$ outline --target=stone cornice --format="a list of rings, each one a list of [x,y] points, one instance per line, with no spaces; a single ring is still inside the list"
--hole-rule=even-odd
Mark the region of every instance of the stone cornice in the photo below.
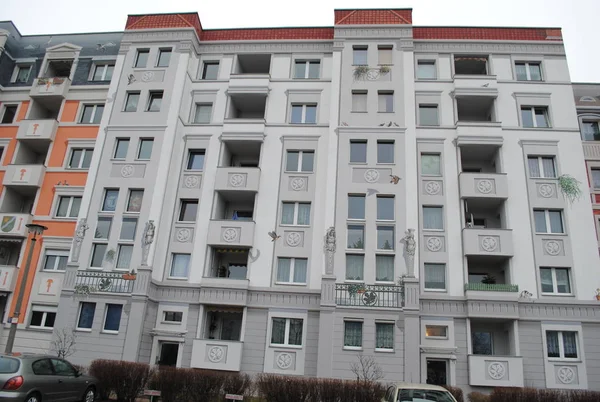
[[[229,53],[250,52],[287,53],[333,53],[333,42],[328,40],[326,41],[296,41],[292,42],[278,41],[264,41],[242,42],[238,41],[230,42],[222,42],[204,43],[200,45],[199,51],[202,53],[218,53],[225,54]]]
[[[334,30],[334,36],[335,40],[342,39],[384,39],[397,40],[403,38],[408,39],[412,39],[412,27],[408,25],[397,26],[383,25],[355,25],[353,26],[336,26]]]
[[[448,53],[469,52],[502,54],[542,54],[566,56],[564,47],[561,42],[527,42],[517,41],[513,42],[501,41],[494,41],[476,42],[472,41],[424,40],[414,40],[415,52],[433,52]]]
[[[177,42],[177,51],[185,53],[189,51],[193,48],[198,55],[200,52],[200,43],[194,29],[190,27],[188,28],[168,28],[154,29],[132,30],[125,30],[119,51],[119,54],[124,54],[128,52],[132,43],[165,42]]]

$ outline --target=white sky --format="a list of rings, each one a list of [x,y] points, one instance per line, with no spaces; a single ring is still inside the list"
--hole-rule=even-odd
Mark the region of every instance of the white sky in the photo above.
[[[579,82],[600,82],[600,0],[417,0],[413,1],[395,0],[373,0],[369,1],[345,0],[305,0],[301,1],[279,0],[228,0],[214,1],[168,0],[164,1],[134,0],[103,0],[96,2],[81,0],[29,0],[25,2],[14,0],[0,0],[0,20],[12,20],[23,35],[86,32],[119,31],[124,29],[127,14],[179,12],[198,12],[203,26],[208,29],[250,27],[305,26],[332,26],[334,21],[333,9],[338,8],[413,8],[413,25],[562,27],[572,80]]]

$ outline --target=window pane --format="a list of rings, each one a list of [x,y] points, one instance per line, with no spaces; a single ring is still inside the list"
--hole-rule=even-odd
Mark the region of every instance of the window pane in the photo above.
[[[47,255],[46,258],[44,266],[44,270],[55,270],[58,258],[58,256],[52,255]]]
[[[81,168],[89,168],[91,164],[91,160],[93,155],[93,150],[91,149],[86,149],[84,155],[83,162],[82,160]]]
[[[204,66],[203,79],[212,80],[214,80],[218,78],[218,74],[219,64],[218,62],[213,62],[209,63],[205,63]]]
[[[379,92],[378,99],[379,108],[378,109],[379,112],[385,112],[389,113],[393,112],[393,93],[383,92]]]
[[[118,198],[119,190],[106,190],[102,209],[103,211],[107,211],[114,212],[116,209],[117,202]]]
[[[83,155],[83,150],[81,149],[73,149],[72,151],[71,158],[69,163],[69,167],[72,168],[78,168],[80,163],[81,158]]]
[[[56,317],[56,313],[54,312],[47,312],[46,315],[46,319],[44,325],[44,327],[49,328],[53,328],[55,321]]]
[[[384,250],[394,250],[394,227],[390,226],[377,226],[377,249]]]
[[[171,52],[170,48],[169,50],[160,50],[159,53],[159,57],[157,65],[159,67],[168,67],[170,62]]]
[[[539,64],[529,64],[530,75],[530,79],[533,81],[541,81],[541,68]]]
[[[554,163],[554,158],[552,157],[543,157],[542,160],[542,164],[544,175],[543,177],[548,178],[554,178],[556,177],[556,173]]]
[[[96,107],[92,123],[97,124],[99,124],[102,118],[104,107],[103,105],[96,105]]]
[[[547,349],[547,356],[550,357],[560,357],[560,355],[558,333],[557,331],[546,331]]]
[[[114,69],[114,65],[107,65],[106,68],[106,73],[104,79],[106,81],[110,81],[112,78],[113,73]]]
[[[173,254],[173,260],[170,275],[172,277],[187,278],[188,274],[188,267],[190,258],[190,254]]]
[[[554,291],[553,284],[552,269],[548,268],[541,268],[540,271],[541,284],[542,292],[547,293],[553,293]]]
[[[528,164],[530,175],[530,177],[534,178],[541,177],[540,175],[539,158],[537,157],[528,157]]]
[[[378,50],[378,64],[383,65],[391,65],[392,63],[392,48],[388,47],[379,47]]]
[[[278,258],[277,282],[289,282],[290,280],[291,266],[291,259],[289,258]]]
[[[203,168],[205,155],[205,151],[196,151],[190,150],[189,152],[189,156],[187,168],[189,170],[202,170]]]
[[[439,325],[426,325],[426,337],[442,337],[446,338],[447,336],[448,327],[447,326]]]
[[[364,226],[356,225],[348,225],[348,231],[347,248],[354,249],[364,249]]]
[[[138,159],[150,159],[151,157],[153,146],[153,140],[151,139],[142,139],[140,142],[140,146],[138,154]]]
[[[526,65],[523,63],[516,63],[515,68],[518,82],[519,81],[523,81],[527,80],[527,72]]]
[[[126,101],[125,112],[133,112],[137,111],[140,95],[139,93],[128,93]]]
[[[346,255],[346,278],[344,279],[351,280],[363,280],[364,278],[363,274],[364,270],[364,255]]]
[[[378,163],[394,163],[394,142],[386,141],[378,141],[377,145],[378,157]]]
[[[271,344],[284,344],[285,340],[285,335],[286,319],[282,318],[273,318],[272,325],[272,329]]]
[[[287,151],[286,164],[286,171],[298,171],[299,151]]]
[[[284,225],[292,225],[294,222],[295,207],[295,203],[290,203],[284,202],[282,206],[282,215],[281,224]]]
[[[430,154],[421,154],[421,174],[428,175],[441,175],[440,155]]]
[[[438,110],[437,106],[427,106],[419,105],[419,125],[425,126],[426,125],[436,126],[439,125],[438,116]]]
[[[140,212],[143,200],[144,190],[130,190],[129,198],[127,207],[127,211],[130,212]]]
[[[571,293],[569,275],[569,271],[568,269],[564,269],[556,268],[555,271],[557,285],[557,289],[558,293]]]
[[[368,65],[367,50],[367,48],[354,48],[353,51],[353,64],[356,65]]]
[[[104,330],[109,331],[118,331],[119,329],[121,317],[122,309],[122,305],[111,304],[107,304],[107,310],[106,317],[104,325]]]
[[[116,268],[123,269],[129,269],[130,267],[130,263],[133,250],[133,246],[131,245],[120,245],[119,248],[118,256],[117,261]]]
[[[311,204],[309,203],[299,203],[298,206],[298,211],[297,224],[300,225],[309,225],[310,223],[310,216]]]
[[[98,220],[94,235],[94,238],[99,239],[108,239],[110,231],[112,220],[112,218],[108,217],[99,217]]]
[[[124,159],[126,158],[129,144],[129,139],[117,139],[117,140],[114,157],[116,159]]]
[[[91,123],[92,121],[92,117],[94,110],[94,106],[90,105],[85,105],[84,108],[81,120],[82,123]]]
[[[565,331],[561,333],[563,337],[564,355],[565,358],[578,358],[577,347],[577,342],[576,340],[577,336],[576,332],[569,331]]]
[[[423,207],[423,228],[426,229],[443,230],[444,227],[443,222],[443,214],[442,207]]]
[[[473,354],[478,355],[493,355],[492,338],[492,334],[489,332],[473,332],[472,336],[472,340]]]
[[[290,319],[290,325],[288,343],[290,345],[302,345],[303,319]]]
[[[198,201],[181,201],[181,209],[179,219],[179,221],[185,221],[192,222],[196,220],[197,213]]]
[[[563,233],[562,214],[560,211],[549,211],[549,215],[550,223],[551,233]]]
[[[376,255],[376,281],[383,281],[394,282],[394,256]]]
[[[536,127],[546,127],[550,126],[548,124],[547,113],[546,109],[540,108],[535,108]]]
[[[377,196],[377,220],[394,220],[394,205],[395,197],[389,197]]]
[[[212,105],[203,105],[197,104],[196,107],[194,123],[210,123],[211,116],[212,112]]]
[[[148,107],[148,111],[152,112],[156,112],[160,111],[163,95],[162,91],[161,93],[151,93],[150,95],[150,99]]]
[[[145,67],[146,67],[149,54],[149,50],[138,50],[135,66],[136,68]]]
[[[348,219],[365,219],[365,195],[348,195]]]
[[[367,110],[367,94],[368,93],[360,91],[362,92],[353,92],[352,95],[352,111],[355,112],[366,112]]]
[[[77,328],[82,328],[91,329],[95,312],[96,304],[87,302],[81,302],[80,314],[79,316]]]
[[[38,311],[32,311],[31,319],[30,322],[30,326],[42,326],[42,321],[44,314],[44,312]]]
[[[95,244],[93,248],[91,264],[90,263],[91,267],[97,267],[95,268],[102,267],[103,262],[107,247],[107,245],[105,244]]]
[[[122,240],[129,240],[133,241],[135,239],[135,235],[137,224],[137,218],[123,218],[120,235],[119,238]]]
[[[17,75],[16,82],[21,83],[26,83],[28,80],[31,67],[29,66],[19,66]]]
[[[547,233],[546,218],[545,211],[543,210],[534,210],[534,214],[535,228],[536,232],[541,233]]]
[[[350,163],[366,163],[367,159],[367,141],[350,141]]]
[[[59,203],[56,214],[57,217],[67,217],[67,214],[69,210],[69,207],[71,200],[72,197],[60,197],[59,202]]]
[[[523,108],[521,109],[522,121],[523,127],[534,127],[533,116],[532,109],[530,108]]]
[[[77,217],[79,213],[81,201],[81,197],[73,197],[72,199],[71,208],[69,212],[69,217]]]
[[[351,347],[362,347],[362,322],[344,321],[344,346]]]
[[[308,78],[311,79],[318,79],[320,75],[320,62],[316,61],[311,61],[309,64],[309,74]]]
[[[294,74],[294,78],[305,78],[306,70],[306,66],[307,62],[305,61],[296,61],[295,64]]]
[[[376,323],[376,349],[394,349],[394,324],[390,323]]]
[[[301,259],[297,258],[294,262],[294,273],[293,282],[296,283],[306,283],[307,275],[307,259]]]
[[[434,289],[445,290],[445,264],[428,264],[424,264],[425,284],[425,289]]]
[[[306,172],[312,172],[313,170],[314,158],[314,152],[303,151],[302,154],[302,162],[301,171]]]
[[[419,79],[435,79],[436,77],[436,70],[435,63],[433,62],[418,62],[417,77]]]
[[[316,113],[317,109],[316,105],[307,105],[306,108],[306,114],[305,123],[313,124],[316,123]]]
[[[291,123],[302,123],[302,118],[303,106],[301,105],[292,105],[291,119]]]
[[[600,187],[600,169],[593,169],[591,170],[592,178],[592,184],[595,189],[599,189]]]

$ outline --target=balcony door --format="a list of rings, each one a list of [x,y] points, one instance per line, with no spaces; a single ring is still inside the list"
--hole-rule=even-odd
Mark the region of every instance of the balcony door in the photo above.
[[[163,366],[169,366],[176,367],[177,363],[179,348],[179,343],[173,342],[160,342],[160,353],[158,361],[158,365]]]
[[[442,359],[430,359],[426,359],[427,375],[426,383],[436,385],[447,385],[449,377],[448,374],[448,360]]]

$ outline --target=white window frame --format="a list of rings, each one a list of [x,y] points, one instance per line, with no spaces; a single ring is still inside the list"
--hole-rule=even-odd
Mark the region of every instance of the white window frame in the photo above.
[[[186,161],[185,168],[184,170],[190,172],[200,172],[204,171],[204,167],[206,160],[206,149],[202,148],[188,148],[187,151],[187,157]],[[191,160],[192,154],[200,154],[201,152],[204,157],[203,164],[202,168],[198,169],[196,169],[188,168],[189,165]]]
[[[163,310],[162,313],[161,323],[168,324],[174,324],[179,325],[183,323],[184,319],[184,312],[180,310]],[[169,313],[180,313],[181,315],[181,320],[177,321],[171,320],[167,320],[165,316]]]
[[[141,92],[139,91],[127,91],[125,95],[125,100],[122,111],[125,113],[133,113],[138,112],[139,106],[141,99]],[[128,107],[129,100],[131,95],[137,95],[138,97],[138,102],[136,106],[135,110],[127,110],[127,105]]]
[[[98,106],[102,106],[103,108],[103,113],[105,108],[105,104],[95,103],[93,104],[89,103],[85,103],[81,105],[81,110],[79,115],[78,124],[100,125],[100,122],[96,123],[93,122],[97,112]],[[83,118],[85,114],[85,111],[86,107],[92,107],[92,110],[91,121],[87,122],[88,121],[83,121]]]
[[[521,105],[519,110],[520,112],[521,124],[522,128],[540,128],[549,129],[553,127],[550,120],[550,114],[549,107],[545,105],[533,106],[525,105]],[[528,110],[532,113],[532,117],[533,125],[532,127],[524,126],[523,115],[523,109]],[[535,111],[537,109],[541,109],[544,111],[544,115],[546,120],[546,126],[538,126]]]
[[[57,307],[53,306],[48,306],[37,304],[32,304],[27,326],[29,328],[39,329],[46,330],[53,330],[54,326],[51,327],[43,325],[39,326],[30,324],[34,312],[39,312],[43,313],[42,318],[42,324],[46,323],[48,313],[55,313],[55,322],[56,324]]]
[[[310,227],[310,222],[308,225],[302,224],[298,224],[299,203],[300,204],[308,204],[310,208],[310,213],[309,220],[311,220],[313,212],[312,209],[312,203],[310,202],[298,201],[300,202],[286,201],[282,201],[282,214],[280,222],[283,218],[283,205],[286,204],[293,204],[294,206],[294,211],[293,222],[292,224],[288,224],[280,223],[280,227],[281,226],[291,226]]]
[[[212,120],[213,107],[213,103],[207,102],[196,102],[194,105],[194,112],[192,116],[192,124],[210,124]],[[196,121],[197,111],[199,107],[204,107],[202,106],[210,107],[210,112],[209,116],[208,121],[202,121],[200,122]]]
[[[86,332],[91,332],[93,327],[93,320],[95,317],[97,313],[98,303],[94,302],[84,301],[79,302],[77,317],[75,323],[75,327],[77,331]],[[92,304],[95,306],[94,313],[94,315],[92,319],[92,326],[89,328],[83,327],[79,327],[79,323],[82,311],[83,303],[87,303]]]
[[[94,229],[94,234],[93,239],[103,241],[101,240],[108,241],[110,234],[110,233],[112,229],[113,217],[111,216],[98,216],[96,223],[96,227]],[[96,232],[98,229],[98,222],[102,220],[108,220],[109,222],[108,232],[106,237],[96,237]]]
[[[378,93],[378,113],[395,113],[396,105],[395,96],[395,92],[392,90],[379,90]],[[386,100],[385,104],[387,108],[387,96],[391,96],[392,102],[391,109],[393,110],[380,110],[379,107],[381,102],[380,101],[380,97],[382,96],[386,96]]]
[[[167,68],[169,67],[171,62],[171,58],[173,54],[173,48],[168,47],[170,48],[161,48],[159,49],[157,54],[156,65],[155,67],[160,68]],[[169,61],[166,66],[161,66],[160,63],[161,57],[163,53],[169,53]]]
[[[316,103],[292,103],[290,107],[290,124],[317,124],[318,122],[318,104]],[[302,108],[302,114],[301,121],[299,122],[292,122],[293,108],[299,106],[303,107]],[[308,107],[312,107],[314,106],[315,108],[315,122],[309,122],[311,123],[306,122],[306,115],[307,109]]]
[[[425,330],[424,335],[426,339],[437,340],[448,340],[449,338],[449,327],[448,325],[434,324],[427,324],[426,322],[425,326]],[[439,336],[427,335],[427,327],[438,327],[445,328],[446,330],[446,335],[444,336]]]
[[[313,79],[315,80],[320,79],[321,75],[321,61],[317,59],[295,59],[293,65],[293,79]],[[316,78],[309,78],[310,64],[318,64],[319,66],[319,76]],[[296,65],[299,64],[304,64],[304,77],[296,77],[295,75],[296,69]]]
[[[103,265],[106,258],[106,254],[110,249],[108,248],[108,244],[107,240],[101,239],[97,239],[100,241],[93,241],[92,244],[90,253],[89,268],[91,270],[100,270],[100,271],[104,269]],[[106,250],[103,256],[102,255],[101,265],[99,266],[92,266],[92,264],[94,260],[94,254],[96,250],[96,246],[106,246]]]
[[[363,251],[363,253],[365,249],[366,237],[366,231],[365,224],[363,223],[355,222],[357,223],[350,221],[346,226],[346,250],[353,254],[355,250]],[[358,227],[362,228],[362,238],[363,246],[362,248],[358,248],[348,247],[349,239],[348,239],[351,225],[353,227]]]
[[[391,245],[392,247],[391,249],[387,249],[379,248],[379,244],[376,244],[376,249],[377,253],[381,255],[385,255],[386,254],[381,254],[381,252],[386,253],[393,253],[397,250],[395,249],[396,233],[396,229],[395,225],[391,224],[377,224],[376,227],[376,243],[378,243],[378,237],[380,229],[382,229],[384,233],[387,232],[391,232],[393,237],[393,240]],[[393,230],[386,230],[390,228]]]
[[[440,292],[442,293],[447,292],[448,288],[448,268],[446,263],[440,262],[424,262],[423,265],[423,287],[424,291],[431,292]],[[430,288],[426,287],[426,274],[425,265],[439,265],[443,266],[444,270],[444,288],[442,289],[434,288]]]
[[[581,133],[582,141],[597,141],[593,139],[586,139],[584,129],[583,129],[585,124],[595,124],[597,128],[598,126],[598,130],[600,133],[600,120],[594,120],[594,118],[599,118],[596,116],[587,116],[581,119]]]
[[[378,57],[377,61],[379,66],[390,66],[394,65],[394,53],[393,55],[394,46],[390,44],[385,44],[381,45],[377,46]],[[390,61],[390,63],[382,63],[381,57],[381,51],[389,51]]]
[[[116,203],[118,204],[121,193],[120,188],[108,187],[110,188],[104,188],[103,195],[102,200],[101,198],[100,212],[109,214],[113,214],[117,211],[118,205],[115,205],[115,209],[114,211],[108,210],[104,210],[104,206],[105,204],[108,191],[115,191],[117,192],[117,196]]]
[[[154,138],[152,137],[140,137],[138,141],[138,145],[136,155],[136,160],[143,161],[147,161],[151,160],[152,154],[154,150]],[[151,153],[149,158],[140,158],[140,154],[142,147],[142,145],[144,141],[148,141],[152,142],[152,148]]]
[[[395,195],[391,194],[380,194],[376,196],[376,221],[379,222],[394,222],[396,219],[396,200]],[[379,210],[379,199],[390,199],[393,201],[392,206],[393,206],[392,215],[393,215],[392,219],[380,219],[378,214]]]
[[[529,168],[529,159],[536,158],[538,163],[538,169],[541,175],[542,176],[536,177],[538,176],[533,176],[531,171],[529,171],[529,178],[543,178],[556,179],[558,176],[558,171],[557,167],[556,158],[554,155],[527,155],[528,170]],[[555,175],[554,177],[546,177],[543,165],[543,159],[552,159],[553,166]]]
[[[110,334],[118,334],[121,328],[121,324],[119,321],[119,329],[117,330],[109,330],[105,329],[107,316],[108,314],[109,305],[114,305],[121,306],[121,319],[123,315],[123,304],[117,303],[106,303],[104,307],[104,317],[103,317],[101,333]]]
[[[54,218],[63,219],[76,219],[79,217],[77,216],[70,216],[71,211],[73,206],[73,202],[75,197],[82,199],[82,196],[74,195],[58,195],[57,200],[54,211]],[[70,198],[66,216],[58,216],[58,210],[60,206],[61,200],[63,198]],[[80,206],[81,208],[81,204],[80,202]]]
[[[544,359],[550,362],[584,362],[582,335],[582,327],[576,326],[571,327],[566,325],[542,325]],[[564,357],[564,347],[563,332],[576,332],[575,342],[576,340],[576,347],[578,356],[575,358],[568,358]],[[559,357],[548,357],[547,340],[547,332],[558,332],[559,350]]]
[[[365,283],[365,249],[348,249],[344,255],[344,263],[346,266],[346,261],[348,256],[357,256],[362,257],[363,266],[362,269],[362,279],[346,279],[348,271],[347,265],[344,272],[344,283]]]
[[[375,349],[373,349],[377,352],[392,353],[395,351],[395,346],[396,328],[395,323],[394,321],[376,320],[375,323],[374,327],[375,337]],[[391,325],[392,327],[393,341],[393,346],[390,350],[390,348],[378,348],[377,345],[377,327],[378,323],[380,325]]]
[[[436,60],[430,59],[418,59],[415,73],[415,78],[418,80],[425,80],[423,81],[432,80],[437,80],[438,78],[437,64]],[[432,78],[420,78],[419,75],[419,66],[420,64],[427,65],[433,65],[435,76]]]
[[[133,239],[132,241],[128,240],[119,240],[119,242],[117,245],[117,250],[116,255],[114,261],[114,270],[117,271],[129,271],[131,267],[131,262],[133,258],[133,246],[134,248]],[[129,266],[127,267],[118,267],[117,265],[121,253],[121,249],[123,246],[128,247],[132,247],[132,251],[129,262]],[[123,243],[129,241],[131,243]]]
[[[89,170],[90,167],[84,167],[81,166],[83,162],[85,159],[85,157],[88,152],[93,154],[94,148],[92,147],[86,147],[72,146],[74,147],[70,147],[66,164],[66,169],[73,170]],[[80,158],[78,166],[74,167],[70,165],[73,156],[73,152],[77,150],[81,150],[82,152],[82,157]],[[91,159],[90,161],[90,165],[91,167]]]
[[[138,48],[140,49],[136,49],[136,52],[134,60],[133,68],[147,68],[148,62],[150,59],[150,49],[146,48]],[[141,66],[137,66],[139,59],[140,53],[147,53],[147,57],[145,65]]]
[[[129,137],[116,137],[115,140],[113,150],[111,155],[111,159],[114,160],[125,160],[127,159],[127,155],[129,152],[129,147],[131,143],[131,138]],[[127,141],[127,148],[125,153],[125,157],[121,158],[116,156],[118,148],[119,148],[119,143],[126,141]]]
[[[366,219],[366,202],[367,202],[366,198],[366,194],[349,193],[347,197],[347,203],[349,204],[350,197],[358,197],[363,199],[364,201],[364,206],[363,213],[364,217],[362,218],[351,218],[349,217],[350,213],[350,208],[348,208],[347,215],[346,219],[351,222],[364,222]]]
[[[422,103],[418,105],[417,109],[418,117],[418,124],[419,126],[428,127],[433,127],[440,126],[440,108],[438,104]],[[421,117],[421,109],[435,109],[436,111],[436,119],[435,123],[431,124],[424,124]]]
[[[70,251],[66,250],[50,248],[45,248],[43,256],[44,256],[41,267],[43,272],[65,272],[65,270],[58,269],[58,265],[59,259],[56,259],[54,266],[54,269],[46,269],[46,263],[48,256],[61,257],[66,257],[68,263],[68,259]]]
[[[168,274],[167,278],[171,280],[188,280],[190,272],[191,257],[191,253],[183,253],[179,252],[177,253],[171,253],[171,255]],[[177,276],[172,276],[172,271],[174,264],[175,259],[175,255],[187,255],[189,256],[187,269],[187,276],[183,277]]]
[[[352,65],[355,66],[368,66],[369,62],[368,45],[354,45],[352,49]],[[366,59],[364,64],[356,64],[356,58],[355,51],[358,51],[357,50],[366,52]]]
[[[377,151],[377,164],[380,165],[394,165],[396,162],[396,153],[395,144],[396,146],[395,140],[391,139],[379,139],[376,141]],[[380,162],[379,159],[380,155],[379,154],[379,148],[380,144],[383,145],[390,145],[392,148],[392,162]]]
[[[343,322],[344,324],[344,328],[342,336],[342,344],[344,343],[345,336],[346,330],[346,323],[349,322],[356,323],[360,323],[361,325],[361,346],[350,346],[342,345],[343,347],[344,350],[354,350],[359,351],[363,350],[364,340],[364,321],[360,319],[356,318],[344,318]]]
[[[106,78],[107,71],[109,66],[113,66],[113,75],[114,73],[115,63],[113,62],[95,62],[89,76],[88,81],[99,82],[104,82],[102,81],[110,82]],[[102,68],[103,69],[100,80],[94,80],[95,75],[98,68]],[[112,76],[111,74],[111,78],[112,80]]]
[[[31,63],[17,62],[13,71],[13,73],[11,77],[10,83],[27,83],[31,77],[32,70],[33,66],[33,63]],[[25,67],[28,67],[28,71],[27,80],[24,82],[17,82],[17,80],[20,70]]]
[[[424,227],[424,222],[425,208],[434,208],[438,209],[442,211],[442,227],[440,228],[427,228],[423,227],[423,230],[427,231],[438,232],[443,232],[445,231],[446,223],[444,217],[444,206],[436,205],[422,205],[422,209],[421,207],[423,218],[423,225]]]
[[[308,259],[300,257],[283,257],[279,256],[281,257],[277,257],[277,267],[276,284],[287,285],[293,285],[302,286],[307,284],[307,282],[294,282],[293,279],[295,275],[295,264],[296,260],[306,260],[306,280],[308,280],[309,267],[308,266]],[[290,270],[289,274],[288,281],[279,281],[277,280],[279,269],[279,260],[283,258],[291,260],[290,263]]]
[[[515,80],[521,82],[530,82],[528,81],[537,82],[543,82],[544,80],[543,72],[542,67],[542,62],[540,61],[515,61],[514,66],[515,64]],[[518,80],[518,77],[516,69],[517,64],[524,64],[525,66],[527,80]],[[535,65],[539,66],[540,74],[540,80],[532,80],[531,77],[530,65]]]
[[[315,154],[315,150],[309,150],[311,149],[306,150],[288,149],[286,149],[285,171],[286,173],[290,172],[297,173],[310,173],[314,172]],[[298,163],[297,170],[287,170],[287,163],[288,153],[291,152],[298,152]],[[313,165],[312,170],[308,171],[304,171],[302,170],[303,160],[304,153],[311,153],[313,156]]]
[[[368,90],[352,90],[351,93],[351,97],[352,97],[351,101],[352,108],[351,112],[354,113],[367,113],[368,111]],[[364,110],[359,110],[355,109],[355,102],[356,104],[354,97],[356,96],[364,96],[365,98],[364,106]]]
[[[306,343],[307,316],[302,314],[285,313],[285,315],[282,313],[269,313],[268,318],[268,343],[270,347],[279,348],[302,349]],[[291,319],[298,319],[302,320],[303,327],[302,334],[302,340],[300,345],[295,345],[289,344],[289,337],[290,325]],[[273,319],[277,318],[280,319],[285,319],[286,321],[284,336],[284,343],[280,344],[272,343]]]
[[[164,98],[164,91],[162,90],[151,90],[148,95],[147,104],[145,110],[146,112],[157,113],[161,111],[162,106],[162,102]],[[156,99],[160,100],[160,104],[158,110],[151,110],[152,104],[153,104],[153,100],[157,100]],[[155,97],[158,96],[160,97]]]
[[[540,283],[540,290],[542,295],[563,296],[573,296],[573,285],[571,267],[553,267],[543,266],[539,267]],[[558,284],[556,276],[556,269],[563,269],[567,271],[567,276],[568,276],[570,292],[566,293],[558,292]],[[551,269],[553,292],[545,292],[542,290],[541,275],[541,269]]]
[[[534,230],[535,228],[535,211],[543,211],[545,216],[546,228],[547,232],[535,232],[536,234],[553,235],[561,235],[566,234],[566,229],[563,210],[559,209],[542,209],[534,208]],[[551,232],[551,225],[549,215],[550,211],[556,212],[560,212],[562,226],[563,232]]]

